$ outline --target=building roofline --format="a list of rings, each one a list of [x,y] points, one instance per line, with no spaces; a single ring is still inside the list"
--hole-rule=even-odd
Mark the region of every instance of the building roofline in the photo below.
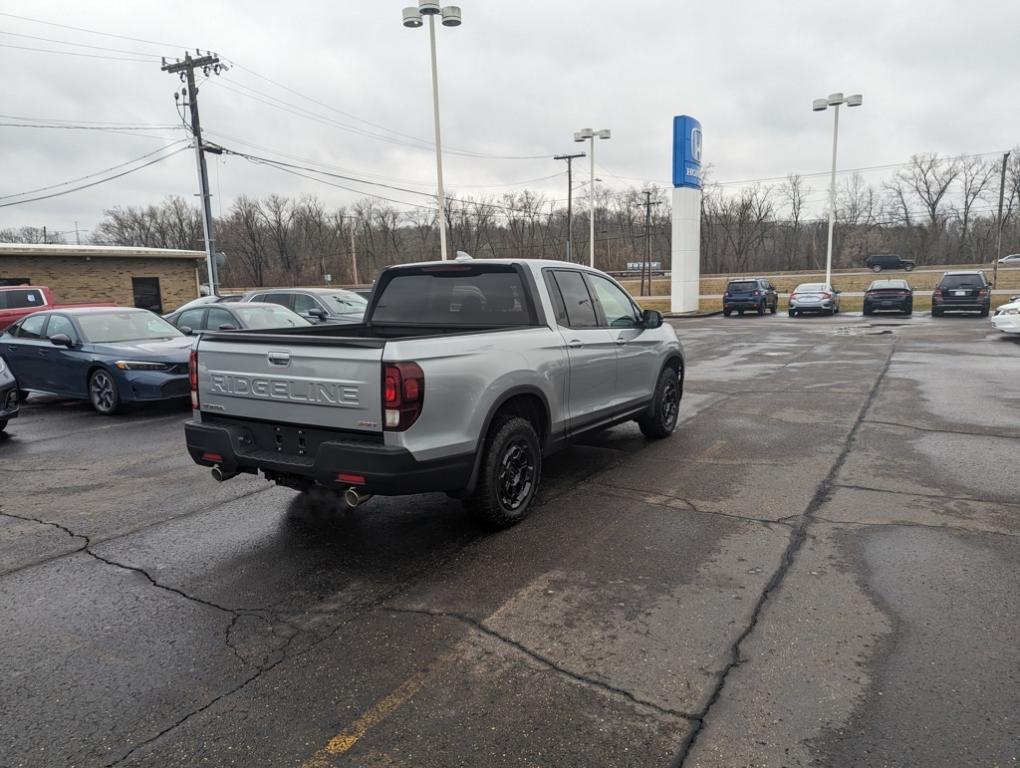
[[[204,251],[125,246],[79,245],[46,244],[0,243],[0,259],[4,256],[69,257],[112,258],[142,258],[187,259],[197,260],[207,258]]]

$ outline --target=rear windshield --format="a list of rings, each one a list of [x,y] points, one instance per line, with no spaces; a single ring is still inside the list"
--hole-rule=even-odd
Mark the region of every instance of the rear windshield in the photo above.
[[[749,292],[758,289],[758,285],[756,281],[735,281],[729,283],[727,289],[732,292]]]
[[[416,325],[424,324],[447,326],[498,326],[534,324],[535,318],[520,276],[513,267],[500,265],[475,266],[461,265],[444,265],[399,272],[386,283],[372,313],[371,322]]]
[[[906,281],[900,280],[879,280],[872,283],[868,290],[880,290],[891,289],[904,290],[908,288]]]
[[[17,289],[15,290],[6,290],[0,291],[0,309],[43,308],[45,301],[39,289]]]
[[[153,313],[144,311],[112,311],[110,312],[80,314],[77,318],[85,339],[93,343],[105,343],[165,339],[183,336],[180,331]]]
[[[338,292],[326,295],[322,294],[318,294],[319,298],[324,299],[334,312],[345,313],[350,313],[363,312],[367,306],[367,300],[363,297],[353,292],[347,291],[338,291]]]
[[[818,292],[827,291],[828,289],[826,284],[815,283],[817,284],[803,284],[796,287],[796,292]]]
[[[955,289],[958,288],[977,288],[984,287],[985,283],[981,275],[949,275],[943,277],[939,284],[941,288]]]

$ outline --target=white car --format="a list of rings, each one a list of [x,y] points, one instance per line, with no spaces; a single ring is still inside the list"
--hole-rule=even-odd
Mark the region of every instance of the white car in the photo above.
[[[1009,303],[1003,305],[997,308],[995,312],[991,317],[991,321],[994,327],[1005,333],[1020,334],[1020,296],[1014,296]]]
[[[998,263],[1003,264],[1016,265],[1020,265],[1020,254],[1012,254],[1001,258],[998,261]]]

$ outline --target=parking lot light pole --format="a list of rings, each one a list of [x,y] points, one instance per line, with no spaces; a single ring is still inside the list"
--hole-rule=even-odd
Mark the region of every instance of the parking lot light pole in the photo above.
[[[593,130],[588,127],[574,133],[575,142],[590,141],[590,184],[589,193],[591,197],[591,208],[589,216],[590,232],[590,265],[593,269],[595,265],[595,230],[594,226],[595,206],[594,192],[595,176],[595,138],[606,139],[611,138],[611,131],[607,129]]]
[[[403,12],[403,26],[410,28],[422,27],[422,17],[428,17],[431,60],[431,66],[433,93],[434,120],[437,172],[437,199],[439,224],[441,259],[447,260],[445,201],[443,181],[442,155],[435,29],[435,15],[442,15],[442,26],[455,27],[462,23],[461,10],[458,6],[446,6],[441,8],[438,2],[431,0],[419,0],[418,7],[404,7]]]
[[[835,186],[839,116],[839,107],[844,104],[849,107],[861,106],[863,98],[861,94],[856,94],[844,97],[843,93],[832,93],[827,97],[813,100],[813,111],[824,111],[830,106],[834,108],[834,119],[831,174],[830,183],[826,272],[826,284],[831,285],[833,235],[835,211],[836,190]]]

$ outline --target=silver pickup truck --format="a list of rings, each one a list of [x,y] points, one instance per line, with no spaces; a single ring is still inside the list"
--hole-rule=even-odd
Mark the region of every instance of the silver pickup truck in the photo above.
[[[647,437],[664,438],[675,430],[683,387],[685,356],[673,328],[654,310],[643,311],[610,276],[576,264],[539,260],[457,260],[390,267],[380,274],[362,324],[338,326],[322,325],[266,331],[236,331],[203,334],[192,351],[190,380],[194,418],[186,424],[186,444],[194,462],[211,467],[217,481],[260,470],[268,480],[306,492],[318,486],[342,492],[350,506],[373,494],[396,495],[441,491],[463,500],[469,510],[489,526],[506,527],[522,519],[534,501],[541,477],[543,457],[582,434],[634,419]]]

